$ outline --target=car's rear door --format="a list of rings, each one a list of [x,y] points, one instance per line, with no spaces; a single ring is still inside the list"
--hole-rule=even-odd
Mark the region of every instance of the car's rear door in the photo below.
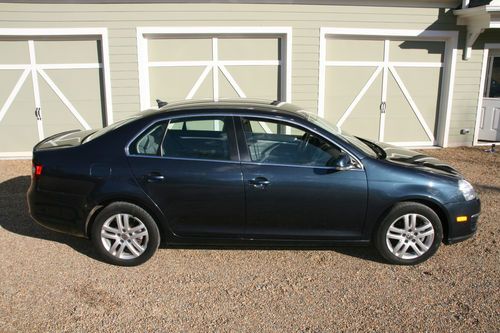
[[[335,239],[352,239],[359,238],[364,222],[367,203],[367,184],[365,171],[358,160],[356,166],[349,170],[339,171],[329,166],[334,164],[344,151],[333,143],[298,125],[266,118],[242,117],[237,122],[238,137],[242,162],[243,177],[245,185],[247,219],[246,236],[253,238]]]
[[[244,231],[244,192],[241,169],[237,152],[233,118],[229,116],[206,115],[177,118],[152,125],[129,145],[129,161],[136,178],[146,193],[160,208],[167,218],[169,226],[177,236],[203,236],[207,235],[225,237],[242,235]]]

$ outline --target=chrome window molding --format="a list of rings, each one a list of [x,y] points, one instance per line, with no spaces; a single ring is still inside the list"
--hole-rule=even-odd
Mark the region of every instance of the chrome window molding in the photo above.
[[[135,154],[130,154],[129,147],[133,142],[149,128],[160,122],[168,122],[175,119],[212,116],[229,117],[243,117],[250,118],[276,120],[288,123],[296,127],[302,128],[317,135],[325,140],[329,143],[339,148],[347,153],[355,162],[355,169],[351,170],[364,170],[364,164],[352,153],[344,145],[334,142],[329,138],[309,126],[297,123],[284,116],[258,115],[245,115],[244,112],[238,113],[216,113],[202,112],[189,115],[181,115],[165,116],[159,119],[154,120],[150,122],[145,126],[130,140],[129,140],[124,149],[126,156],[131,157],[184,160],[217,162],[236,163],[259,165],[284,166],[320,169],[334,169],[331,167],[312,166],[289,164],[280,164],[260,163],[248,161],[241,161],[241,156],[238,161],[232,160],[223,160],[201,159],[193,158],[173,157]],[[238,154],[240,156],[239,151]]]

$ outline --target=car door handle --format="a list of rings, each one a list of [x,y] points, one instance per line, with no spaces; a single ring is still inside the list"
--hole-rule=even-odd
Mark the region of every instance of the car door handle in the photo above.
[[[256,188],[262,189],[266,187],[270,184],[270,181],[267,179],[263,177],[256,177],[256,178],[249,180],[249,184]]]
[[[163,182],[165,179],[165,177],[159,173],[155,172],[153,172],[145,176],[146,181],[150,183],[161,182]]]

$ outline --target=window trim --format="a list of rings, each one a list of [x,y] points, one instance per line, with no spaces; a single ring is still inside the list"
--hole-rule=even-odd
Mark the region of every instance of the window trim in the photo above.
[[[261,121],[270,120],[284,123],[290,126],[297,127],[301,130],[312,133],[326,141],[330,144],[347,153],[357,164],[352,170],[357,170],[364,171],[364,166],[358,158],[343,146],[338,144],[319,132],[307,126],[285,119],[278,119],[271,116],[253,115],[235,115],[239,119],[235,119],[237,137],[238,141],[238,146],[240,153],[241,163],[251,165],[274,166],[278,166],[295,167],[315,169],[322,169],[331,170],[335,167],[327,166],[315,166],[295,164],[285,164],[269,163],[255,162],[251,160],[247,145],[242,123],[242,118],[245,118],[257,121]]]
[[[184,160],[218,162],[240,163],[239,149],[236,137],[236,133],[234,121],[234,117],[232,114],[214,113],[199,113],[201,114],[181,115],[177,116],[165,117],[151,121],[146,126],[142,127],[138,134],[134,135],[132,139],[128,141],[125,147],[125,155],[128,157],[155,158],[165,159]],[[205,159],[201,158],[181,157],[175,157],[152,155],[146,155],[130,153],[130,147],[132,143],[149,129],[159,123],[166,122],[166,127],[161,144],[162,147],[167,132],[169,123],[174,120],[185,118],[212,117],[228,117],[230,124],[227,133],[228,134],[229,158],[228,160]]]

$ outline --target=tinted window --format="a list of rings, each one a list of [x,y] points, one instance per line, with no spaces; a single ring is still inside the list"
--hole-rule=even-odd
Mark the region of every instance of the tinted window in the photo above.
[[[230,160],[228,136],[227,129],[231,119],[228,117],[215,116],[217,117],[199,117],[176,119],[171,121],[168,125],[164,140],[162,146],[162,156],[169,157],[189,158],[219,160]]]
[[[131,144],[129,148],[129,153],[137,155],[141,155],[160,156],[160,148],[166,127],[166,123],[162,123],[160,124],[156,124],[151,127],[142,134]]]
[[[274,121],[243,118],[242,122],[251,161],[259,163],[279,164],[313,166],[329,166],[334,165],[341,152],[340,149],[313,133],[304,130],[298,127],[283,123]]]

